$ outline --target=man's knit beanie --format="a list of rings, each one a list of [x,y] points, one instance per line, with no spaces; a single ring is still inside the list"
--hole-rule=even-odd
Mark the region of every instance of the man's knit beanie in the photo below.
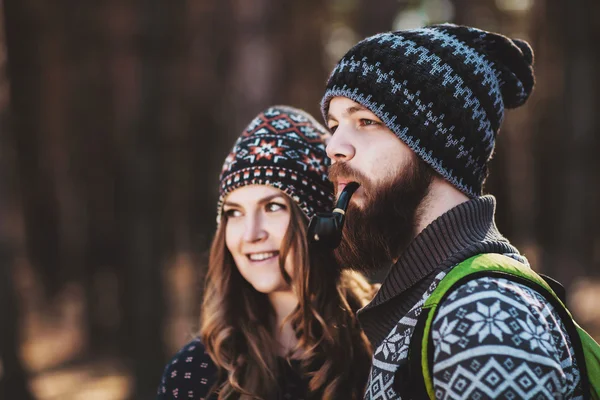
[[[383,33],[367,38],[351,48],[336,66],[329,79],[326,92],[321,103],[323,116],[327,119],[330,100],[337,96],[346,97],[366,107],[385,123],[388,128],[436,171],[470,198],[481,195],[483,183],[487,175],[487,163],[492,155],[497,134],[504,116],[504,108],[517,108],[526,102],[534,86],[533,51],[527,42],[474,28],[449,24],[443,24],[418,29]]]
[[[327,177],[327,168],[329,164],[325,149],[325,138],[329,135],[328,131],[306,112],[289,106],[273,106],[260,113],[247,127],[237,140],[232,150],[225,160],[220,177],[220,191],[217,222],[221,219],[222,207],[225,197],[235,189],[248,185],[268,185],[281,190],[294,201],[309,219],[317,212],[329,211],[333,204],[333,188]]]

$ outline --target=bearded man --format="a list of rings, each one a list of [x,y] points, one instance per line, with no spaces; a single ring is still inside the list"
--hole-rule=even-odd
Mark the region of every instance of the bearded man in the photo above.
[[[527,259],[497,230],[494,219],[496,200],[481,192],[505,109],[524,105],[534,87],[533,53],[527,42],[474,28],[445,24],[414,30],[383,33],[365,39],[349,50],[332,71],[322,103],[322,112],[333,135],[326,150],[333,163],[329,175],[338,193],[352,180],[360,184],[346,213],[346,225],[336,256],[343,266],[369,273],[384,268],[389,270],[375,299],[358,313],[361,325],[375,349],[366,399],[428,398],[451,399],[579,398],[582,394],[580,371],[569,334],[556,310],[538,291],[513,279],[485,276],[454,287],[439,305],[431,324],[431,373],[406,369],[412,341],[423,339],[414,333],[423,305],[435,288],[457,265],[477,255],[494,254],[529,269]],[[432,393],[413,387],[414,381],[432,379]]]

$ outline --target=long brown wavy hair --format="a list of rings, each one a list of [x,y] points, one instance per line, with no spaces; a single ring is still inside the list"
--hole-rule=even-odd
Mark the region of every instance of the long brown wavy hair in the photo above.
[[[295,203],[286,197],[291,214],[290,224],[284,237],[279,259],[281,272],[298,297],[298,306],[285,321],[291,323],[298,341],[287,357],[289,363],[292,353],[300,362],[300,372],[308,382],[308,399],[362,399],[371,364],[371,348],[356,319],[355,312],[372,298],[375,289],[357,272],[343,271],[338,267],[332,254],[317,254],[310,251],[306,237],[307,219]],[[200,337],[207,351],[219,369],[219,377],[211,392],[218,392],[218,399],[236,398],[269,400],[276,398],[279,390],[278,345],[274,336],[275,313],[266,295],[258,292],[241,276],[225,243],[225,229],[228,218],[223,214],[212,244],[202,306]],[[285,272],[284,265],[288,253],[294,258],[294,279]]]

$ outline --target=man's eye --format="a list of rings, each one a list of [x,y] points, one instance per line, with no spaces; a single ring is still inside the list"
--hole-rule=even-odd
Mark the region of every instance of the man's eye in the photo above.
[[[273,202],[266,204],[266,210],[269,212],[274,212],[287,209],[286,208],[286,206],[278,203]]]
[[[233,218],[241,216],[241,212],[239,210],[233,209],[228,209],[230,210],[225,210],[224,213],[227,218]]]
[[[359,120],[361,125],[367,126],[372,125],[377,125],[380,124],[376,121],[368,119],[364,119],[364,118]]]

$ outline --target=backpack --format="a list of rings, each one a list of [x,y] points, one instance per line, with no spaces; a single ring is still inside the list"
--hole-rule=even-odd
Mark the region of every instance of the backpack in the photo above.
[[[414,331],[409,349],[408,361],[404,368],[400,368],[396,374],[407,374],[400,380],[402,387],[395,387],[404,399],[422,399],[426,397],[435,399],[432,369],[434,350],[430,332],[437,308],[453,290],[467,282],[484,276],[504,278],[532,288],[545,298],[554,308],[561,319],[570,337],[581,376],[581,383],[585,399],[600,400],[600,345],[574,321],[570,313],[565,306],[564,289],[560,284],[550,278],[541,276],[528,267],[510,257],[499,254],[481,254],[468,259],[455,266],[439,283],[437,287],[425,302]]]

